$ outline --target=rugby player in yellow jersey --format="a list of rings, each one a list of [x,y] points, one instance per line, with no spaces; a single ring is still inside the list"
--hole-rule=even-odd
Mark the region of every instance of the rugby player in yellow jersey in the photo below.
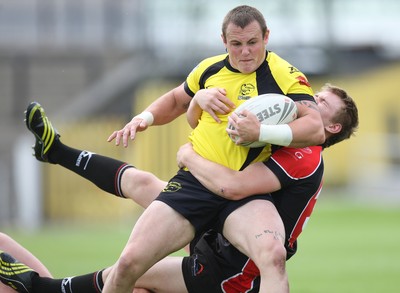
[[[350,137],[358,127],[358,115],[356,105],[346,92],[339,88],[327,84],[315,95],[326,130],[326,140],[323,145],[304,148],[282,148],[274,152],[272,157],[268,161],[252,164],[241,171],[235,171],[207,160],[197,154],[187,145],[182,147],[178,153],[178,163],[186,165],[201,183],[218,195],[235,200],[256,194],[278,190],[270,195],[285,225],[286,237],[287,260],[295,253],[297,239],[311,213],[321,188],[323,165],[321,150]],[[148,288],[155,292],[227,292],[232,293],[259,292],[259,272],[252,261],[240,253],[218,234],[208,231],[199,241],[191,244],[192,250],[190,257],[181,258],[171,257],[160,261],[138,280],[137,286]],[[91,181],[102,189],[115,195],[127,197],[147,207],[167,183],[146,172],[134,168],[126,163],[96,154],[92,154],[89,160],[82,162],[83,168],[76,166],[76,160],[88,152],[67,147],[58,139],[58,135],[38,103],[31,103],[26,113],[28,128],[36,137],[35,155],[39,160],[61,165]],[[43,278],[38,275],[41,271],[36,263],[29,262],[32,269],[13,258],[27,261],[26,254],[18,248],[16,244],[0,237],[0,248],[7,252],[0,252],[0,281],[22,293],[58,293],[100,292],[110,268],[85,275],[57,279]],[[248,115],[246,119],[233,117],[235,127],[252,140],[256,140],[259,136],[260,124],[255,116]],[[44,142],[50,136],[57,137],[53,142]],[[46,149],[50,150],[44,159],[42,151]]]
[[[228,53],[203,60],[191,73],[184,83],[162,96],[123,128],[110,136],[109,141],[115,139],[118,146],[122,137],[123,145],[127,147],[128,137],[133,139],[137,131],[145,130],[151,124],[159,125],[167,123],[186,111],[192,97],[198,94],[196,101],[205,110],[196,128],[190,136],[195,151],[205,158],[236,170],[244,168],[252,162],[265,160],[270,154],[269,148],[260,149],[249,149],[235,145],[226,135],[227,112],[247,99],[263,93],[280,93],[288,96],[297,102],[300,117],[289,125],[280,125],[270,129],[270,136],[265,140],[271,143],[296,147],[321,144],[324,140],[324,131],[321,118],[312,95],[312,91],[304,75],[295,68],[275,54],[266,50],[269,34],[264,18],[258,10],[248,6],[239,6],[230,11],[224,19],[222,27],[222,39]],[[283,224],[273,204],[261,195],[233,202],[224,200],[203,187],[188,171],[180,170],[158,197],[145,211],[137,222],[124,249],[107,278],[103,292],[130,293],[139,277],[155,263],[164,257],[184,246],[197,235],[212,227],[223,231],[228,240],[254,261],[260,270],[261,276],[260,292],[289,292],[285,263],[286,252],[283,245],[285,236]],[[248,201],[249,212],[245,220],[252,224],[252,229],[239,230],[229,222],[229,215],[238,208],[242,211]],[[276,237],[261,237],[254,241],[254,235],[257,230],[271,230]],[[215,110],[220,123],[216,123],[213,116],[202,103],[208,96],[210,109]],[[226,110],[222,104],[228,105]]]
[[[103,292],[130,292],[139,276],[160,259],[183,246],[199,234],[210,228],[223,229],[232,243],[254,260],[261,273],[262,281],[260,292],[288,292],[287,278],[284,266],[286,253],[283,246],[284,232],[283,224],[271,202],[264,196],[257,196],[237,202],[230,202],[216,196],[200,184],[189,172],[181,170],[160,195],[149,207],[138,221],[124,250],[112,270]],[[229,12],[223,23],[223,38],[228,54],[206,59],[190,74],[184,84],[160,98],[121,131],[116,133],[117,145],[121,136],[126,140],[128,135],[134,136],[138,122],[144,129],[154,120],[155,124],[166,123],[185,111],[187,105],[193,95],[198,94],[196,101],[201,105],[203,99],[211,96],[211,108],[222,102],[229,106],[238,105],[244,100],[263,93],[273,92],[286,94],[296,101],[301,102],[298,106],[301,124],[294,122],[289,126],[285,125],[271,129],[271,136],[266,140],[272,143],[291,146],[306,141],[310,144],[321,144],[324,137],[321,119],[315,105],[306,78],[292,66],[271,52],[265,50],[269,34],[262,16],[257,10],[247,6],[241,6]],[[266,159],[269,155],[269,149],[261,149],[261,153],[234,145],[227,137],[225,131],[227,115],[217,114],[222,123],[218,124],[207,115],[212,115],[206,111],[202,116],[198,126],[190,137],[196,151],[204,157],[237,170],[243,168],[252,162]],[[253,229],[239,230],[226,219],[239,207],[242,212],[247,205],[254,205],[254,199],[258,199],[256,208],[260,215],[250,208],[248,217],[244,218]],[[254,231],[260,229],[273,231],[278,240],[266,236],[252,242]],[[209,151],[215,148],[217,155]]]

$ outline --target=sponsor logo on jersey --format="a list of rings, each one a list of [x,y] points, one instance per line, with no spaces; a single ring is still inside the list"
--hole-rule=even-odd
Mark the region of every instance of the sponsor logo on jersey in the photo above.
[[[298,72],[301,72],[295,67],[291,66],[289,67],[290,73],[291,74]]]
[[[255,86],[253,84],[249,83],[246,83],[241,85],[240,92],[238,98],[238,100],[248,100],[250,98],[251,94],[255,89]]]
[[[300,81],[298,82],[302,85],[305,85],[309,87],[311,87],[311,86],[307,79],[303,76],[299,76],[295,78],[298,80]]]

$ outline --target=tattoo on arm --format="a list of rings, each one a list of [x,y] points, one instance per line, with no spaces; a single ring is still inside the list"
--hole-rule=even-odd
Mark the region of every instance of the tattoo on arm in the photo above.
[[[302,101],[295,102],[302,105],[304,105],[309,108],[314,110],[319,111],[317,106],[315,102],[310,101],[306,100],[302,100]]]

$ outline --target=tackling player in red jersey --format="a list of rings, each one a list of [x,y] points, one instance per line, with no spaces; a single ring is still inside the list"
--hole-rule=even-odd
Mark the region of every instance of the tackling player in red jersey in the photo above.
[[[327,85],[315,97],[324,122],[327,139],[323,145],[301,149],[287,148],[278,149],[267,162],[261,162],[250,165],[242,171],[235,171],[206,160],[195,154],[189,145],[183,146],[178,155],[180,164],[187,166],[198,180],[215,193],[226,198],[239,201],[246,196],[258,193],[272,192],[271,197],[285,225],[285,245],[289,259],[296,251],[296,241],[312,211],[322,185],[323,164],[321,154],[322,149],[350,137],[356,129],[358,124],[357,109],[352,99],[341,89]],[[259,292],[259,271],[252,261],[223,238],[221,234],[210,231],[200,237],[199,241],[192,244],[191,256],[183,258],[168,258],[159,262],[140,278],[137,285],[158,292],[205,292],[203,291],[236,293],[243,292]],[[123,174],[119,174],[120,167],[126,167],[126,164],[94,154],[87,170],[101,166],[115,171],[109,173],[109,181],[116,195],[121,191],[126,196],[136,200],[146,202],[138,178],[142,181],[143,188],[157,189],[162,181],[147,173],[133,168],[126,168]],[[61,292],[63,281],[40,277],[32,271],[26,271],[22,274],[17,272],[11,274],[14,284],[22,283],[31,290],[19,292]],[[109,273],[107,269],[86,275],[69,278],[68,292],[98,292],[102,286],[101,281]],[[57,140],[51,148],[49,160],[57,160],[57,157],[72,157],[76,159],[82,151],[70,149]],[[257,136],[259,131],[259,123],[256,116],[250,116],[233,121],[239,132],[251,129],[250,136]],[[102,188],[111,192],[103,177],[96,179],[70,165],[70,169],[90,180]],[[50,129],[54,131],[44,112],[40,112],[43,121],[47,121]],[[13,262],[3,260],[2,267],[11,267]],[[121,182],[133,182],[137,184],[136,189]],[[115,178],[120,178],[118,186],[114,187]],[[263,237],[263,234],[257,234],[254,238]],[[273,233],[273,231],[264,231],[264,233]],[[279,239],[282,235],[273,235]],[[63,166],[68,167],[64,161]],[[238,217],[240,220],[240,208]]]

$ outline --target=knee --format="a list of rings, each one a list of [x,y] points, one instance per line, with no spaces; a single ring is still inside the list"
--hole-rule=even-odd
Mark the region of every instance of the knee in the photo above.
[[[133,200],[141,205],[141,206],[146,207],[155,199],[165,185],[165,183],[151,173],[140,170],[134,168],[130,168],[124,172],[122,177],[121,184],[122,192],[124,196]]]
[[[135,259],[130,253],[125,253],[123,252],[119,258],[118,261],[114,267],[115,270],[118,275],[126,280],[131,280],[131,281],[135,280],[135,276],[140,275],[141,268],[140,267],[140,262]]]
[[[267,271],[272,270],[277,271],[281,273],[285,273],[286,255],[286,249],[282,243],[278,241],[274,241],[274,242],[269,244],[261,249],[254,260],[261,272],[262,271]]]
[[[283,244],[279,243],[279,245],[276,245],[272,253],[272,266],[278,271],[282,273],[286,272],[285,271],[286,259],[286,255],[287,253],[285,248]]]
[[[155,183],[157,179],[153,174],[134,168],[130,168],[124,172],[122,179],[123,186],[124,188],[124,184],[128,189],[132,187],[137,188],[143,188],[147,186]]]
[[[134,174],[134,178],[133,182],[137,185],[142,186],[146,186],[154,184],[156,184],[157,180],[157,177],[151,173],[144,171],[136,169],[136,174]]]

